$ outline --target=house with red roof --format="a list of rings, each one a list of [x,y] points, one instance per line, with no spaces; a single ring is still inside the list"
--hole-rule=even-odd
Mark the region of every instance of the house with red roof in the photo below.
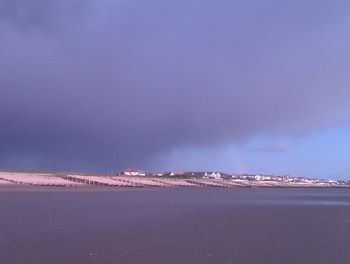
[[[128,169],[124,169],[121,174],[127,176],[146,176],[146,173],[143,171],[131,168],[126,168]]]

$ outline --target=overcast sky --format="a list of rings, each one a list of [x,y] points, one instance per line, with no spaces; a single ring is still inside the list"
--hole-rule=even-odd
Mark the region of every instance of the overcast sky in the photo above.
[[[346,150],[350,148],[350,49],[350,1],[296,0],[292,1],[228,0],[215,1],[197,0],[144,0],[49,0],[0,0],[0,168],[100,171],[120,170],[126,167],[134,167],[147,170],[216,170],[232,172],[265,172],[333,178],[350,178],[350,159]]]

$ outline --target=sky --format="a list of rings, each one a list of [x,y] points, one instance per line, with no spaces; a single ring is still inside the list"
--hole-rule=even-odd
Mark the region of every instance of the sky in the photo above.
[[[201,0],[114,0],[26,0],[0,0],[0,168],[90,171],[117,171],[130,167],[151,171],[209,170],[236,173],[267,173],[326,178],[350,179],[350,159],[347,152],[350,148],[350,49],[350,1],[300,0],[289,1],[273,0],[221,0],[217,1]]]

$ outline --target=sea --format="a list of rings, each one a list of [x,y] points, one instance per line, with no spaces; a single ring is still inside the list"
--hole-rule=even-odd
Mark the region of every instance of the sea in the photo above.
[[[0,187],[0,264],[120,264],[191,264],[236,264],[350,264],[350,189],[286,189],[194,188],[145,188],[135,189],[91,188],[9,187]]]

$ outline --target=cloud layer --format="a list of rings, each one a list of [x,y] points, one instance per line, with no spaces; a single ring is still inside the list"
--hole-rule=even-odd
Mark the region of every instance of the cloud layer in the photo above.
[[[284,3],[280,1],[159,1],[79,1],[20,1],[0,0],[0,166],[41,167],[57,169],[83,169],[102,170],[132,166],[153,167],[148,162],[155,156],[183,146],[213,146],[247,139],[258,134],[273,134],[304,135],[348,121],[350,92],[348,70],[350,66],[350,37],[348,33],[350,9],[349,1],[296,1]]]

